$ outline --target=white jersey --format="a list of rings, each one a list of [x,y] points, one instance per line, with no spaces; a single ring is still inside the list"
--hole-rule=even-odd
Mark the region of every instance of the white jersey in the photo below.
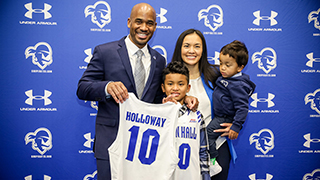
[[[175,138],[174,136],[175,126],[178,116],[178,111],[181,106],[173,103],[157,104],[152,104],[143,102],[137,99],[134,94],[129,93],[129,98],[124,103],[120,104],[120,109],[119,130],[115,141],[109,148],[111,170],[112,180],[166,180],[170,179],[178,161],[177,153],[175,150]]]
[[[194,112],[187,110],[182,116],[178,118],[175,135],[176,138],[179,161],[173,176],[173,179],[178,180],[201,180],[202,178],[201,174],[200,161],[200,157],[199,153],[200,149],[200,127],[202,119],[200,111]]]

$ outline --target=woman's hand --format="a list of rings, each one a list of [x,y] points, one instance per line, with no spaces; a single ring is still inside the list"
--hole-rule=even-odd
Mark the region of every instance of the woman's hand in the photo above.
[[[217,129],[213,131],[216,132],[221,132],[222,134],[221,135],[222,137],[227,136],[229,136],[230,129],[232,125],[232,123],[223,123],[219,125],[226,128],[222,129]]]

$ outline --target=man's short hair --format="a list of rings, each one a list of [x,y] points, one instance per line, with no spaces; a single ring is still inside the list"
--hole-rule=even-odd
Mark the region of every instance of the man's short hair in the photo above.
[[[189,84],[189,71],[188,69],[183,62],[177,61],[173,61],[169,63],[166,68],[163,69],[162,76],[163,84],[166,78],[166,75],[171,74],[181,74],[186,76],[188,84]]]

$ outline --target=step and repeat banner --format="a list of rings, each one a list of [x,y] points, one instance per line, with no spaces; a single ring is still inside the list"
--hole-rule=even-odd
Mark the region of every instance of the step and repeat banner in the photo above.
[[[98,109],[97,102],[79,100],[76,95],[77,83],[90,60],[95,45],[117,40],[129,34],[127,22],[132,7],[141,1],[119,0],[67,0],[63,1],[45,0],[2,0],[0,4],[1,70],[0,132],[1,144],[1,161],[0,179],[48,180],[53,179],[65,180],[76,179],[83,180],[96,179],[96,165],[92,149],[95,135],[95,117]],[[245,42],[249,51],[249,62],[244,72],[249,75],[257,87],[249,102],[249,116],[237,140],[233,141],[238,155],[237,164],[230,164],[229,180],[259,179],[268,180],[301,179],[306,180],[319,178],[320,172],[320,0],[303,1],[299,0],[270,1],[260,0],[204,0],[200,1],[182,0],[173,1],[169,0],[150,0],[146,1],[156,9],[158,28],[149,44],[166,58],[170,63],[177,37],[185,30],[191,28],[199,29],[205,36],[208,48],[208,58],[211,64],[219,64],[219,52],[221,47],[236,39]]]

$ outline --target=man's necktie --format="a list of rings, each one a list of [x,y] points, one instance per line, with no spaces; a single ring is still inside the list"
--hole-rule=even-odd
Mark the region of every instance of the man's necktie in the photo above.
[[[135,53],[137,54],[137,58],[135,66],[134,78],[136,87],[137,94],[139,99],[141,99],[142,94],[144,89],[145,83],[145,72],[142,61],[142,56],[143,54],[142,50],[139,50]]]

